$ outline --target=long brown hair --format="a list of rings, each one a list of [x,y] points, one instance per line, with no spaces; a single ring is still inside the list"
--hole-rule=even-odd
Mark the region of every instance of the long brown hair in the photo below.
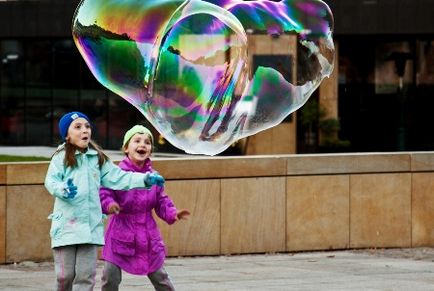
[[[79,148],[72,144],[67,141],[66,141],[62,147],[59,147],[53,155],[53,156],[63,150],[65,150],[64,164],[68,167],[74,168],[77,164],[77,161],[75,157],[75,152],[80,149]],[[102,149],[97,143],[92,140],[90,140],[89,144],[93,149],[97,151],[98,157],[98,162],[100,169],[104,163],[109,160],[109,157],[104,153]]]

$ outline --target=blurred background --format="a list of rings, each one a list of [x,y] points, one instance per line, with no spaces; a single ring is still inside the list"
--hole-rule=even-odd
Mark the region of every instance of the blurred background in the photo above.
[[[334,72],[314,93],[306,104],[278,126],[239,141],[220,155],[320,153],[337,152],[430,151],[434,149],[434,115],[432,111],[434,107],[434,0],[337,0],[325,1],[331,8],[335,20],[334,37],[336,49],[336,60]],[[134,124],[141,123],[151,127],[156,137],[157,151],[177,154],[180,150],[170,145],[146,120],[136,109],[96,81],[76,48],[71,35],[71,20],[79,1],[75,0],[16,1],[0,1],[0,145],[17,146],[35,145],[54,146],[59,143],[57,124],[58,118],[64,113],[75,109],[87,113],[94,123],[94,139],[106,149],[119,149],[123,133]],[[252,66],[271,63],[288,67],[290,73],[304,69],[295,66],[287,56],[279,53],[279,38],[263,35],[248,35],[256,41],[256,47],[249,47]]]

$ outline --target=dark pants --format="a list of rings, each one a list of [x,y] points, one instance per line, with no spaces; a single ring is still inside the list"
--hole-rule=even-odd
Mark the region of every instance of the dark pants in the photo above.
[[[122,278],[122,273],[121,269],[117,266],[111,263],[106,261],[104,265],[102,280],[102,291],[118,291]],[[152,273],[148,274],[148,277],[154,287],[156,291],[174,291],[175,289],[167,273],[163,267]]]

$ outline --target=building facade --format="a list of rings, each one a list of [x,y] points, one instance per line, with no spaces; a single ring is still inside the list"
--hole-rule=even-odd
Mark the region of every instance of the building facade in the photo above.
[[[300,121],[307,106],[303,107],[283,124],[253,137],[237,146],[229,148],[226,153],[262,154],[267,153],[303,153],[323,151],[379,151],[432,150],[434,146],[434,136],[430,127],[434,122],[434,115],[430,112],[434,104],[434,21],[432,17],[434,2],[429,0],[386,0],[348,0],[344,1],[326,1],[335,16],[334,36],[337,54],[334,76],[312,96],[310,102],[317,102],[325,111],[325,117],[339,122],[340,128],[336,132],[335,141],[347,141],[322,147],[321,132],[328,123],[314,122],[313,127],[314,134],[310,134],[306,124]],[[151,126],[142,115],[125,101],[99,84],[90,72],[76,48],[71,35],[71,20],[79,1],[10,1],[0,2],[0,145],[58,145],[57,119],[66,111],[79,110],[87,113],[94,122],[94,137],[104,148],[119,149],[123,132],[137,122]],[[160,151],[180,152],[160,136],[158,147]]]

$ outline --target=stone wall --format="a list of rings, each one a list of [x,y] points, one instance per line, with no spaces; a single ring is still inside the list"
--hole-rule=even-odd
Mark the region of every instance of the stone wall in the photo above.
[[[166,190],[179,208],[188,208],[192,213],[190,219],[170,226],[159,222],[170,256],[216,255],[227,254],[282,252],[355,248],[377,248],[434,246],[434,152],[420,153],[389,153],[221,157],[194,157],[190,159],[154,159],[154,168],[164,175],[167,181]],[[0,163],[0,263],[8,263],[26,260],[43,261],[52,259],[49,234],[50,221],[46,218],[52,210],[53,199],[44,188],[43,183],[48,165],[45,161],[30,163]]]

